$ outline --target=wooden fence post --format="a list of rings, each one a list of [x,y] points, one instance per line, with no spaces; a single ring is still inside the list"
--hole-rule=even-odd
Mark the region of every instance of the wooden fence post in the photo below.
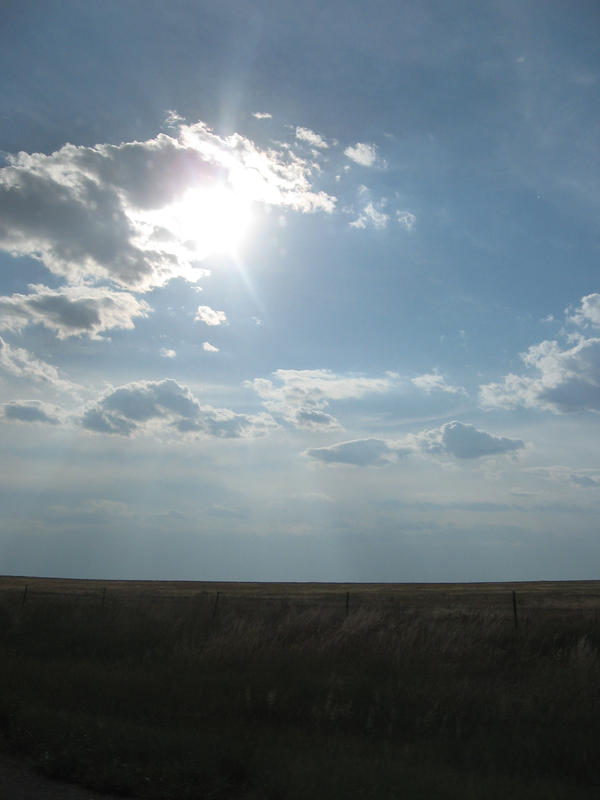
[[[350,615],[349,614],[349,604],[350,594],[347,590],[346,595],[346,606],[345,604],[346,612],[346,616]]]
[[[102,600],[102,607],[104,610],[105,604],[107,590],[106,587],[103,587]]]
[[[212,619],[215,619],[217,613],[219,600],[220,593],[221,592],[217,591],[215,599],[215,601],[213,609]]]
[[[517,603],[517,599],[516,592],[514,589],[512,592],[512,603],[513,607],[514,623],[515,631],[518,631],[518,624]]]
[[[23,592],[22,601],[21,605],[24,606],[26,602],[28,591],[28,585],[26,585]]]

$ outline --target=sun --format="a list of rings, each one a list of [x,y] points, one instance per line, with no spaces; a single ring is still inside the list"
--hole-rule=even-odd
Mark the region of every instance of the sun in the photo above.
[[[236,256],[248,232],[252,222],[252,201],[241,192],[224,185],[189,189],[179,201],[164,210],[163,223],[188,250],[195,251],[199,257],[216,253]]]

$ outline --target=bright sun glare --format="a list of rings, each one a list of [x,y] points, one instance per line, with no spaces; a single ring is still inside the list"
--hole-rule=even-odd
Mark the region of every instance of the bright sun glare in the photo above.
[[[163,211],[165,217],[163,222],[175,236],[189,248],[201,254],[223,253],[235,256],[247,234],[252,221],[251,201],[241,193],[222,185],[208,188],[190,189],[181,200]]]

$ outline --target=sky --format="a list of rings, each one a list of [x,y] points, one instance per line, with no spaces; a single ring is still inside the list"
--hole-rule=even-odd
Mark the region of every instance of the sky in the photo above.
[[[598,278],[600,187],[600,9],[594,0],[404,0],[363,2],[151,0],[3,0],[0,38],[0,574],[101,578],[317,581],[461,581],[591,579],[600,576],[600,282]]]

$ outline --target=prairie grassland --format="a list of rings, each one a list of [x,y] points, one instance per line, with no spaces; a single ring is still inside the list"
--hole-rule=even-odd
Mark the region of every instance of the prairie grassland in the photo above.
[[[68,581],[26,578],[0,578],[0,735],[3,748],[28,753],[46,774],[126,796],[163,799],[288,798],[593,798],[600,788],[600,582],[444,585],[230,584]],[[517,590],[519,618],[515,632],[511,590]]]

